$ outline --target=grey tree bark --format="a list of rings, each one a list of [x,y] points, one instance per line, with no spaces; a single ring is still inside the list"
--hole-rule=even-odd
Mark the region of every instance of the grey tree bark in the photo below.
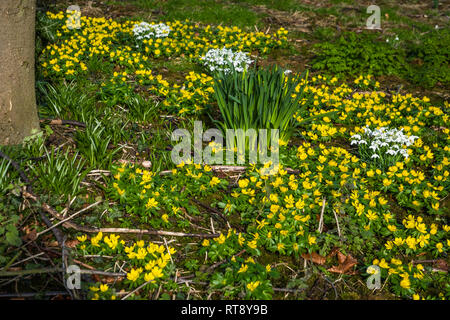
[[[21,143],[23,139],[39,129],[39,122],[37,114],[35,91],[35,22],[36,4],[35,0],[0,0],[0,145],[15,144]]]

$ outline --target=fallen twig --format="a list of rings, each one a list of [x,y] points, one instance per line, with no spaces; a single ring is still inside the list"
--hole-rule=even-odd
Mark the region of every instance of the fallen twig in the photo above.
[[[51,125],[71,125],[85,128],[86,126],[86,124],[82,122],[71,120],[53,119],[41,119],[40,122],[50,122]]]
[[[228,261],[228,259],[224,259],[212,265],[206,269],[206,273],[210,273],[216,268],[224,263]],[[246,252],[246,249],[243,249],[243,250],[236,254],[235,257],[237,257],[241,255]],[[185,280],[188,277],[184,277]]]
[[[34,292],[24,293],[2,293],[0,294],[0,298],[31,298],[37,296],[54,296],[63,295],[67,295],[69,294],[65,291],[50,291],[46,292],[38,292],[32,293]]]
[[[318,229],[319,234],[320,233],[322,233],[323,227],[323,217],[325,208],[326,200],[327,199],[323,198],[322,205],[322,207],[320,217]]]
[[[195,203],[199,205],[210,212],[214,213],[213,217],[215,217],[215,215],[219,216],[223,221],[226,225],[228,222],[226,218],[223,214],[223,213],[216,209],[204,203],[199,201],[199,200],[192,198],[191,200]]]
[[[340,226],[339,223],[337,215],[334,209],[333,211],[337,225],[337,229],[339,238],[341,238]]]
[[[103,201],[98,201],[84,208],[73,214],[67,218],[64,219],[53,225],[53,226],[42,231],[37,234],[36,237],[38,237],[43,234],[58,226],[59,225],[72,219],[76,216],[86,211],[102,202]]]
[[[71,221],[66,221],[62,223],[64,227],[87,233],[96,233],[100,232],[105,233],[124,233],[146,235],[174,236],[179,237],[188,237],[211,238],[215,238],[220,236],[220,234],[203,234],[187,233],[166,231],[156,230],[136,229],[120,228],[100,228],[84,226],[79,225]],[[41,204],[42,209],[50,214],[54,217],[59,220],[64,220],[60,214],[54,209],[45,202]],[[37,202],[38,202],[38,198],[33,194],[29,192],[25,191],[23,193],[24,197],[29,198]]]
[[[146,285],[154,281],[155,280],[152,280],[148,281],[138,287],[123,297],[121,300],[125,300],[134,293],[136,292],[142,288]]]

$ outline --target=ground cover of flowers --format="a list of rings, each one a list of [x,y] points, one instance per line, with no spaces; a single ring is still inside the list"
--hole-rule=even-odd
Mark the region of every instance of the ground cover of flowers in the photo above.
[[[263,175],[262,166],[250,166],[238,172],[226,173],[206,164],[183,163],[163,172],[139,164],[114,162],[108,169],[111,173],[103,185],[104,196],[114,211],[120,211],[124,216],[111,224],[153,229],[218,235],[200,238],[155,237],[151,238],[114,234],[75,234],[74,257],[99,269],[124,273],[122,278],[98,277],[85,287],[90,299],[118,299],[133,291],[130,298],[231,298],[235,299],[310,298],[363,298],[378,294],[386,298],[425,299],[448,299],[450,295],[449,279],[446,268],[450,243],[449,201],[450,138],[448,104],[441,107],[434,106],[428,98],[382,91],[377,81],[369,75],[363,75],[350,84],[317,75],[309,78],[305,91],[310,95],[305,114],[296,114],[295,118],[300,124],[290,142],[283,142],[280,152],[281,164],[275,175]],[[158,112],[188,119],[204,118],[214,102],[213,75],[202,57],[213,57],[208,50],[225,48],[247,56],[248,60],[263,59],[270,51],[289,46],[287,31],[281,28],[272,34],[245,32],[237,28],[204,26],[190,22],[163,22],[152,25],[134,21],[119,22],[102,18],[82,18],[82,29],[66,29],[64,13],[48,13],[47,18],[60,24],[55,42],[48,44],[38,59],[44,78],[71,81],[89,74],[98,62],[102,64],[97,97],[113,110],[126,93],[137,93],[158,100]],[[152,71],[156,63],[176,58],[188,61],[194,67],[181,78],[167,78]],[[382,288],[374,291],[367,288],[365,280],[379,272]],[[323,113],[328,115],[306,123],[301,120]]]

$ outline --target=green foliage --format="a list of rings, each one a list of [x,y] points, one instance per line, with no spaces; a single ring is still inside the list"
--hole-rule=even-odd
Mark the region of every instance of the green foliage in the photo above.
[[[405,69],[405,55],[400,50],[395,48],[384,42],[377,40],[376,35],[363,33],[359,34],[349,32],[341,35],[336,42],[327,42],[318,44],[314,47],[319,50],[313,62],[313,68],[317,70],[326,70],[333,74],[343,74],[354,75],[364,73],[369,73],[375,75],[390,75],[398,73],[398,70]]]
[[[126,101],[126,105],[130,114],[130,116],[133,120],[146,123],[153,119],[157,116],[158,107],[158,103],[154,103],[150,100],[146,100],[141,95],[136,95]]]
[[[233,70],[228,73],[220,72],[216,74],[214,87],[215,95],[223,120],[217,123],[224,132],[228,129],[241,129],[245,131],[249,129],[280,129],[280,140],[288,141],[292,133],[294,121],[294,114],[304,108],[301,104],[306,95],[304,91],[306,83],[307,72],[300,75],[292,76],[285,75],[284,71],[277,66],[270,69],[251,69],[241,73]]]
[[[260,264],[255,262],[251,259],[246,261],[242,258],[238,257],[224,265],[224,271],[213,273],[211,280],[211,289],[219,290],[223,290],[223,295],[228,299],[234,298],[255,299],[272,299],[273,291],[270,279],[278,277],[278,273],[269,269]]]
[[[84,131],[78,131],[75,136],[78,149],[87,160],[90,166],[98,169],[105,168],[109,168],[114,156],[122,147],[114,147],[110,150],[109,148],[111,137],[105,134],[106,129],[104,124],[96,120],[95,122],[89,123]]]
[[[72,82],[68,83],[64,82],[55,86],[47,83],[38,82],[37,85],[40,95],[43,99],[39,101],[41,105],[39,109],[40,116],[43,117],[76,120],[85,122],[90,114],[91,114],[95,111],[94,102],[91,96],[86,92],[89,87],[83,86],[73,80]]]
[[[9,181],[8,176],[8,170],[10,166],[10,162],[5,159],[2,159],[0,162],[0,188],[1,190],[5,190],[8,185]]]
[[[30,169],[38,179],[40,188],[53,193],[66,199],[69,196],[74,196],[80,193],[81,189],[80,185],[88,171],[83,169],[85,162],[86,161],[78,159],[78,153],[71,155],[68,149],[64,154],[62,151],[55,151],[53,148],[51,151],[47,150],[45,160],[37,164],[30,165]]]
[[[0,266],[6,264],[9,259],[7,251],[8,249],[11,250],[11,246],[17,247],[21,245],[22,243],[17,226],[20,220],[20,216],[13,212],[17,212],[17,209],[20,203],[13,194],[9,194],[11,193],[10,187],[6,188],[8,189],[3,189],[0,195]]]
[[[175,0],[171,1],[151,0],[135,0],[136,4],[145,9],[149,9],[153,10],[158,9],[165,12],[165,18],[168,20],[183,20],[188,19],[205,23],[216,23],[219,21],[225,24],[232,24],[240,27],[247,26],[252,27],[257,24],[259,24],[259,15],[255,12],[243,6],[230,6],[220,1],[196,0]]]
[[[438,82],[444,85],[450,84],[450,59],[449,55],[450,49],[450,30],[433,30],[421,36],[419,40],[387,38],[386,40],[380,39],[374,34],[346,32],[335,41],[320,43],[314,47],[317,51],[313,63],[313,69],[326,71],[332,74],[353,76],[358,74],[369,73],[375,75],[394,75],[425,87],[432,87]]]
[[[0,162],[0,266],[4,264],[9,260],[6,250],[12,246],[20,246],[22,243],[17,226],[20,220],[19,214],[16,214],[20,201],[17,200],[15,187],[12,182],[17,178],[17,174],[12,167],[9,161],[5,159],[1,159]]]
[[[422,83],[430,87],[434,86],[438,82],[444,85],[450,84],[450,30],[448,28],[441,30],[434,30],[424,36],[422,42],[414,42],[408,46],[407,54],[407,58],[409,62],[408,77],[413,83]]]

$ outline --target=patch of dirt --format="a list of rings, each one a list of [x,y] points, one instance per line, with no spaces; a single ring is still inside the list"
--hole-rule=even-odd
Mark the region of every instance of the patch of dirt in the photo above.
[[[69,6],[74,4],[79,6],[81,10],[82,16],[95,17],[102,17],[115,19],[128,16],[133,16],[141,10],[132,4],[125,1],[116,4],[107,4],[105,0],[79,0],[75,2],[66,0],[38,0],[38,7],[41,6],[44,10],[61,11],[65,11]]]
[[[251,9],[257,13],[264,14],[268,15],[262,20],[268,25],[282,27],[292,31],[311,32],[311,12],[306,12],[296,11],[291,13],[268,8],[263,5],[251,6]]]
[[[86,5],[80,7],[82,16],[96,17],[100,17],[104,15],[104,14],[103,10],[99,7],[93,6],[93,1],[87,1]]]

